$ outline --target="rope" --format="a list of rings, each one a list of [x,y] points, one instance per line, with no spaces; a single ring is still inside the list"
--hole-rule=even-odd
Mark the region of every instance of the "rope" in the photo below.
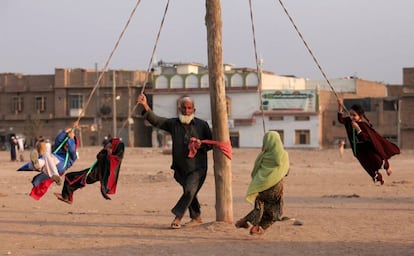
[[[69,138],[67,135],[62,142],[60,144],[53,152],[53,153],[57,153],[63,146],[67,141]]]
[[[301,39],[312,58],[315,63],[326,81],[337,99],[339,99],[339,97],[334,88],[330,82],[327,76],[323,70],[321,66],[305,40],[298,28],[293,20],[293,19],[285,7],[282,1],[283,0],[279,0],[279,2],[282,7],[284,11],[288,17],[295,30]],[[344,105],[344,110],[347,111],[347,110]]]
[[[106,72],[109,65],[110,60],[111,60],[114,53],[118,47],[120,42],[124,35],[126,30],[128,27],[132,18],[135,13],[137,8],[141,2],[141,0],[138,0],[131,13],[122,31],[117,40],[115,45],[108,58],[97,80],[95,85],[90,94],[85,106],[79,114],[77,121],[79,122],[82,116],[85,112],[91,100],[94,93],[99,86],[100,82],[102,79],[105,72]]]
[[[85,175],[85,182],[87,177],[88,177],[90,173],[96,165],[98,161],[96,159],[95,161],[88,170],[86,174]]]
[[[69,138],[67,134],[66,137],[64,139],[60,144],[53,152],[53,153],[57,153],[65,144],[68,140]],[[64,163],[63,168],[66,168],[69,156],[69,152],[70,151],[66,150],[65,159]]]
[[[353,152],[355,157],[357,153],[356,150],[357,139],[356,132],[355,128],[352,128],[353,132]]]
[[[165,20],[169,5],[170,0],[168,0],[166,5],[165,8],[164,12],[157,35],[153,48],[151,56],[149,61],[147,70],[143,85],[140,93],[141,94],[144,92],[146,85],[148,81],[148,75],[150,72],[153,61],[155,54],[156,49],[158,44],[161,32],[164,25]],[[118,137],[120,134],[120,133],[126,125],[129,120],[128,119],[124,121],[118,133]],[[139,104],[137,102],[133,107],[131,111],[133,114]]]
[[[256,39],[254,22],[253,15],[252,1],[250,0],[249,1],[250,13],[251,23],[253,38],[253,43],[254,47],[256,64],[256,68],[258,76],[258,80],[259,84],[258,83],[259,89],[259,102],[261,110],[262,116],[262,120],[263,132],[265,133],[266,131],[265,120],[263,108],[263,104],[261,91],[262,87],[262,79],[260,65],[260,61],[258,56],[257,49]]]

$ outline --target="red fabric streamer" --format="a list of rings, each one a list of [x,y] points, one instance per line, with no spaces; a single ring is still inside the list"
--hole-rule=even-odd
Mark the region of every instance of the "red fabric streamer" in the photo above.
[[[224,142],[217,141],[213,140],[201,140],[201,143],[207,144],[215,146],[222,151],[222,153],[226,155],[229,159],[232,159],[232,149],[230,141]],[[188,156],[189,158],[193,158],[196,155],[197,151],[195,144],[197,140],[196,138],[192,137],[188,146],[189,152]]]

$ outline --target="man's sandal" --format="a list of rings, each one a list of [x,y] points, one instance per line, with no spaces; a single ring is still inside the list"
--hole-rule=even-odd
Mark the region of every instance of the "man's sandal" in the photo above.
[[[181,227],[181,223],[180,225],[181,219],[175,218],[171,224],[170,227],[173,229],[180,229]]]
[[[249,228],[249,223],[248,225],[247,221],[243,218],[239,220],[235,223],[235,227],[238,228],[245,228],[245,229]]]

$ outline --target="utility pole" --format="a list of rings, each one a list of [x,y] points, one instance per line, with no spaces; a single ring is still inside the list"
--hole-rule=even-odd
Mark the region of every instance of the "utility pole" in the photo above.
[[[118,136],[117,133],[117,119],[116,96],[116,72],[117,71],[113,70],[113,88],[112,97],[113,103],[112,101],[113,117],[113,133],[112,137],[114,137],[114,138]]]
[[[128,127],[127,125],[128,133],[128,139],[129,147],[133,147],[134,145],[133,134],[131,130],[131,127],[133,120],[131,116],[131,105],[132,96],[131,85],[129,81],[128,82]]]
[[[96,112],[95,123],[97,131],[97,140],[98,146],[101,138],[101,131],[100,133],[101,128],[101,124],[100,107],[100,98],[99,85],[97,85],[96,94]],[[99,78],[98,69],[98,63],[95,63],[95,67],[96,81],[97,82]]]
[[[227,112],[226,103],[224,77],[224,71],[222,57],[222,30],[221,7],[221,0],[206,0],[206,14],[205,18],[207,30],[208,63],[209,77],[210,99],[213,129],[213,139],[218,141],[227,142],[230,138],[229,133]],[[213,152],[214,164],[214,170],[216,194],[216,221],[221,221],[231,223],[233,222],[232,185],[231,160],[226,157],[219,149],[214,148]]]

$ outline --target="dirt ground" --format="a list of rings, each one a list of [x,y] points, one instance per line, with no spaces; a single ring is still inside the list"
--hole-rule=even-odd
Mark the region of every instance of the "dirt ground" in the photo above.
[[[102,198],[96,183],[75,192],[73,205],[68,205],[56,199],[52,192],[60,192],[61,187],[53,184],[46,195],[41,200],[37,201],[28,196],[34,172],[16,172],[21,162],[11,162],[8,152],[0,151],[0,162],[2,166],[0,173],[0,255],[225,255],[311,255],[385,255],[414,255],[414,151],[405,151],[390,160],[394,174],[386,178],[383,186],[374,184],[353,157],[351,151],[346,149],[342,159],[337,149],[323,150],[288,150],[291,163],[290,175],[285,179],[285,215],[304,224],[294,226],[294,220],[277,222],[262,236],[250,236],[247,229],[237,229],[230,223],[216,222],[215,207],[215,191],[212,156],[210,155],[209,175],[199,195],[202,206],[203,225],[173,230],[168,228],[174,216],[169,212],[182,192],[175,182],[169,169],[171,156],[151,148],[127,148],[121,169],[117,192],[110,201]],[[233,215],[235,222],[253,207],[245,201],[244,196],[250,180],[250,172],[259,149],[234,149],[232,164]],[[94,162],[98,147],[80,148],[80,158],[70,171],[75,171],[88,167]],[[26,160],[30,152],[25,152]],[[189,220],[187,215],[183,221]]]

